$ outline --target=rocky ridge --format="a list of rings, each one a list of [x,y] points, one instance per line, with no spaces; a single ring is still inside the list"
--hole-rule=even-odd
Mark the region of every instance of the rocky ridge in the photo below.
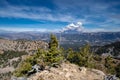
[[[19,77],[19,80],[100,80],[104,80],[105,74],[101,71],[95,69],[91,69],[83,67],[80,67],[74,64],[66,63],[62,63],[60,67],[56,68],[53,67],[49,70],[51,71],[46,70],[39,72],[37,72],[37,73],[33,75],[28,78],[24,79],[26,78],[23,79],[23,78],[20,79]],[[18,80],[18,79],[12,78],[14,79],[10,79],[13,80]]]
[[[42,48],[45,49],[49,46],[48,45],[46,42],[40,41],[35,41],[21,40],[12,40],[4,39],[0,39],[0,53],[3,53],[5,51],[10,51],[8,50],[12,51],[10,50],[15,51],[24,51],[31,54],[32,53],[34,53],[38,48]]]

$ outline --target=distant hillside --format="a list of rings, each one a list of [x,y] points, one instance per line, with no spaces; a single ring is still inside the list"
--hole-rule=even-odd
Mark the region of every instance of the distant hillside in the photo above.
[[[21,39],[34,40],[48,40],[49,38],[49,34],[47,33],[33,32],[3,32],[1,33],[0,31],[0,38],[11,39],[12,40]]]
[[[120,59],[120,41],[119,41],[109,44],[99,47],[96,51],[97,54],[101,54],[106,55],[104,54],[108,55],[111,55],[115,57],[119,57]]]
[[[40,41],[35,41],[21,40],[12,40],[4,39],[0,39],[0,53],[3,53],[5,51],[24,51],[31,54],[32,53],[33,53],[39,48],[41,48],[45,49],[49,46],[48,45],[46,42]]]

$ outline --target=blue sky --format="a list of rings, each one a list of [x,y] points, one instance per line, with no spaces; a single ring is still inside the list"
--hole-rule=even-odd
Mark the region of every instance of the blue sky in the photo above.
[[[62,29],[71,23],[81,22],[83,24],[82,26],[84,27],[84,31],[90,32],[105,31],[120,31],[120,0],[0,0],[0,30],[15,31],[39,31],[43,32],[48,31],[58,31]]]

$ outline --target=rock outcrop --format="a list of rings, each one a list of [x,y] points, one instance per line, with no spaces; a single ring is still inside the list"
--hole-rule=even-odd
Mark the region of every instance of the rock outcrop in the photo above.
[[[35,52],[38,48],[42,48],[45,49],[49,46],[48,45],[46,42],[40,41],[35,41],[21,40],[10,40],[4,39],[0,39],[0,53],[4,53],[2,52],[10,50],[15,51],[24,51],[30,53],[30,54]]]
[[[39,72],[33,75],[26,79],[29,80],[104,80],[105,74],[101,71],[95,69],[91,69],[83,67],[80,67],[74,64],[67,63],[63,63],[62,62],[61,67],[57,68],[53,68],[53,67],[49,70],[51,71],[45,70],[41,72]]]

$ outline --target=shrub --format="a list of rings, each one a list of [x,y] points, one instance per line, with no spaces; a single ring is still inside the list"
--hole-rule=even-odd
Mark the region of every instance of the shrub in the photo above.
[[[23,76],[25,76],[30,69],[31,71],[32,65],[28,62],[22,62],[19,68],[17,69],[16,70],[13,74],[18,77]]]
[[[90,51],[90,46],[88,44],[86,45],[80,49],[80,52],[76,52],[71,49],[68,50],[68,55],[67,60],[68,60],[73,63],[80,65],[78,66],[92,67],[93,67],[94,63],[93,65],[93,57],[91,52]]]
[[[116,73],[115,68],[115,66],[113,64],[113,58],[109,56],[105,58],[105,66],[107,69],[107,73],[114,74]]]

